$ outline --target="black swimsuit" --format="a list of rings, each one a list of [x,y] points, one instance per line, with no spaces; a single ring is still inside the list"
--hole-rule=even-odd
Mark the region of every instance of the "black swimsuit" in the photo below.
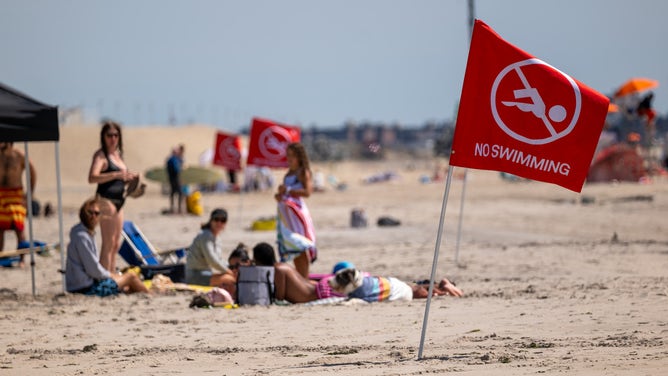
[[[125,200],[123,196],[124,196],[124,192],[125,184],[123,180],[119,179],[115,179],[104,183],[99,183],[97,188],[96,193],[112,202],[118,211],[122,208]],[[108,166],[102,173],[121,171],[121,169],[112,162],[108,156],[107,157]]]

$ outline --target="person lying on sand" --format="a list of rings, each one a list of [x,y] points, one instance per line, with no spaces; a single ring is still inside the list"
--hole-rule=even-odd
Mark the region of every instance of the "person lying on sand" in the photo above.
[[[275,296],[276,300],[283,300],[293,303],[304,303],[336,296],[343,296],[334,292],[330,286],[329,282],[333,277],[323,278],[319,281],[313,281],[305,278],[299,274],[295,268],[288,264],[277,262],[274,248],[270,244],[262,242],[257,244],[253,249],[253,257],[255,265],[262,266],[274,266],[275,270],[275,275],[274,279],[275,287]],[[449,295],[458,297],[463,296],[463,292],[449,281],[444,278],[434,290],[434,296],[445,295]],[[412,284],[410,287],[412,294],[411,299],[426,298],[428,294],[428,291],[423,284]],[[335,266],[334,271],[338,271]]]
[[[138,275],[131,272],[120,275],[111,273],[100,264],[95,238],[95,228],[98,226],[101,214],[100,208],[102,199],[92,198],[84,202],[79,211],[80,223],[73,226],[70,232],[70,242],[67,248],[67,260],[65,274],[67,291],[71,293],[79,293],[87,295],[95,295],[103,297],[125,293],[133,293],[137,292],[148,293],[147,287],[143,284]]]
[[[426,281],[427,288],[422,284],[415,284],[411,285],[396,278],[392,277],[387,277],[373,276],[361,272],[353,266],[349,266],[337,271],[333,278],[329,278],[328,282],[331,288],[338,293],[351,298],[357,298],[369,302],[394,301],[409,301],[416,298],[425,298],[429,296],[428,289],[429,281]],[[452,284],[447,279],[443,279],[439,284],[438,288],[433,291],[433,296],[442,295],[462,296],[462,291]]]

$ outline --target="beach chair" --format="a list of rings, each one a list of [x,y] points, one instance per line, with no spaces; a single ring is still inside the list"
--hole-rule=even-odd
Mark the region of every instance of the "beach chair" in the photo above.
[[[30,254],[30,243],[27,241],[21,241],[18,245],[18,249],[13,251],[0,252],[0,267],[12,267],[19,263],[21,255]],[[33,240],[35,253],[41,256],[48,255],[51,247],[44,242]],[[53,247],[60,247],[57,244]]]
[[[163,252],[157,250],[149,241],[146,237],[132,221],[124,221],[122,232],[123,241],[119,253],[126,263],[131,266],[139,266],[144,279],[150,279],[157,274],[162,274],[168,276],[174,282],[183,282],[185,279],[185,264],[181,260],[185,257],[187,249],[183,248],[176,249]]]

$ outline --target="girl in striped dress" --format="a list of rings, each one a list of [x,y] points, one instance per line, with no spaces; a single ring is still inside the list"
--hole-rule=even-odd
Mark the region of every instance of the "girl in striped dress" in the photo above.
[[[308,208],[304,200],[313,192],[313,183],[309,160],[303,145],[299,143],[290,143],[287,148],[288,171],[284,177],[283,183],[278,188],[275,198],[277,202],[278,215],[277,226],[277,237],[278,249],[282,263],[294,260],[295,267],[302,276],[308,278],[310,264],[316,260],[317,256],[316,240],[313,222]]]

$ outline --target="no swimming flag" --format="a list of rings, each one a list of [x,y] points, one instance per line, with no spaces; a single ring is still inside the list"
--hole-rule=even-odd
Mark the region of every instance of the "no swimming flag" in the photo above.
[[[241,170],[241,137],[223,132],[217,132],[216,136],[214,153],[213,164],[222,166],[228,170],[237,171]]]
[[[264,166],[273,168],[288,167],[287,156],[287,147],[291,142],[300,142],[301,133],[299,127],[282,124],[271,120],[259,118],[253,118],[250,133],[250,143],[247,165]]]
[[[450,159],[450,165],[477,169],[501,171],[531,179],[556,184],[576,192],[581,192],[607,113],[609,101],[606,97],[555,68],[505,41],[482,21],[476,19],[473,31]]]

